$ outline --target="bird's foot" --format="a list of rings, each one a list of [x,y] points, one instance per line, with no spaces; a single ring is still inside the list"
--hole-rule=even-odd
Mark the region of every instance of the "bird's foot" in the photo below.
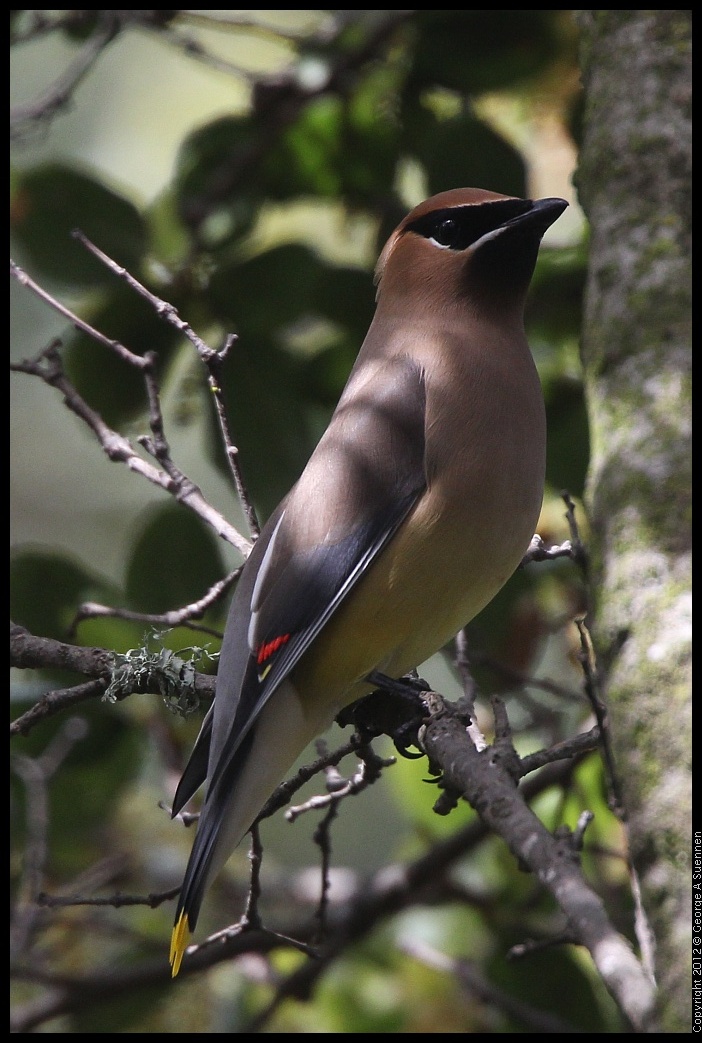
[[[424,756],[423,752],[410,752],[409,748],[413,746],[419,749],[417,732],[428,712],[420,694],[432,690],[424,680],[410,676],[394,679],[378,671],[372,671],[367,678],[368,682],[377,686],[376,690],[345,709],[338,715],[337,720],[340,725],[353,724],[360,733],[372,737],[385,733],[391,737],[399,754],[409,759],[418,759]]]

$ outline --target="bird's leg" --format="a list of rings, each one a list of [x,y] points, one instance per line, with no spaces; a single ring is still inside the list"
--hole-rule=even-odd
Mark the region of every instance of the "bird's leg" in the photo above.
[[[390,735],[399,754],[410,759],[419,759],[423,753],[409,753],[409,747],[418,746],[417,733],[427,714],[427,709],[421,698],[421,692],[431,691],[430,687],[423,679],[407,676],[397,680],[377,671],[372,671],[367,678],[370,683],[378,686],[377,690],[357,701],[342,711],[337,717],[338,723],[343,726],[352,723],[360,734],[369,738],[382,734]]]
[[[395,694],[406,699],[416,706],[420,692],[424,692],[433,690],[426,681],[416,676],[406,675],[398,679],[393,678],[375,669],[368,674],[366,680],[370,683],[376,685],[378,689]]]
[[[423,679],[417,676],[406,675],[398,679],[391,678],[379,671],[372,671],[368,676],[368,680],[378,686],[379,691],[402,701],[404,705],[404,711],[411,715],[399,723],[390,734],[399,755],[409,759],[418,759],[423,756],[423,752],[409,753],[409,746],[419,747],[417,732],[427,716],[427,708],[420,693],[431,691],[430,685]]]

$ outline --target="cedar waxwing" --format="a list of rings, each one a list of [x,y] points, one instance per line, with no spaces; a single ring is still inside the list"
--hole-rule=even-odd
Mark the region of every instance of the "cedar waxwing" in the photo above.
[[[412,210],[391,235],[377,262],[377,310],[335,412],[298,482],[270,517],[244,567],[230,609],[219,661],[215,700],[206,717],[172,803],[175,816],[204,781],[208,784],[176,911],[170,957],[173,975],[177,974],[207,888],[254,821],[266,800],[310,741],[327,729],[341,709],[378,687],[367,680],[372,671],[398,679],[440,649],[492,599],[516,569],[529,546],[540,512],[544,485],[546,430],[542,390],[523,327],[524,303],[543,234],[568,205],[563,199],[524,200],[477,189],[458,189],[437,194]]]

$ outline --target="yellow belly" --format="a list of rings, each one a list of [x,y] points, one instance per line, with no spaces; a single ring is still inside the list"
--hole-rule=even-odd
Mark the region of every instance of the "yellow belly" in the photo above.
[[[501,511],[498,523],[482,525],[478,533],[473,520],[454,512],[439,511],[428,495],[396,534],[325,627],[291,675],[297,690],[317,693],[335,712],[373,688],[362,681],[374,668],[396,678],[419,665],[441,648],[494,597],[516,568],[532,537],[536,518],[526,518],[516,531],[509,519],[509,512]]]

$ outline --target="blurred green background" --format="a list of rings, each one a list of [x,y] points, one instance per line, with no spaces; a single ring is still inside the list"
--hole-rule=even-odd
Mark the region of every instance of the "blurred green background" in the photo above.
[[[373,266],[384,240],[405,211],[430,193],[470,184],[517,195],[566,197],[572,205],[544,241],[529,303],[528,330],[546,395],[549,424],[548,487],[539,532],[550,543],[568,538],[561,489],[580,500],[588,459],[588,436],[577,352],[587,233],[571,182],[577,156],[579,93],[576,29],[569,11],[237,12],[13,12],[11,225],[13,258],[52,295],[134,352],[157,351],[166,429],[174,461],[229,520],[247,530],[226,470],[204,374],[191,345],[70,237],[76,227],[177,310],[212,347],[237,334],[223,378],[233,433],[254,503],[264,518],[298,475],[332,411],[374,309]],[[13,374],[11,395],[11,606],[13,619],[37,634],[66,640],[78,606],[87,599],[151,614],[188,604],[241,560],[235,551],[164,494],[107,457],[53,389],[27,375]],[[408,910],[332,969],[311,1004],[285,1003],[269,1026],[272,1031],[525,1031],[529,1026],[406,954],[403,939],[419,940],[476,961],[492,985],[561,1017],[576,1031],[611,1031],[618,1023],[601,985],[578,953],[560,949],[514,964],[503,960],[508,945],[552,928],[553,908],[495,840],[479,845],[456,875],[474,899]],[[154,696],[135,696],[114,707],[97,702],[79,710],[88,731],[71,742],[49,786],[45,890],[150,893],[178,885],[192,837],[156,806],[169,800],[200,720],[174,718]],[[505,694],[522,754],[574,733],[587,718],[571,618],[583,605],[582,580],[570,562],[527,568],[470,627],[471,650],[483,690]],[[238,1031],[269,996],[270,985],[244,960],[165,988],[129,992],[118,1004],[103,1000],[45,1021],[45,1031]],[[398,859],[410,858],[473,817],[467,806],[443,820],[430,811],[435,796],[421,762],[400,761],[366,794],[345,804],[332,841],[339,888]],[[12,359],[26,359],[60,336],[68,374],[92,408],[134,442],[149,427],[141,378],[18,283],[11,282]],[[117,968],[164,955],[173,905],[157,908],[53,910],[40,916],[22,953],[56,972]],[[597,811],[587,868],[615,902],[625,901],[617,825],[606,810],[598,761],[580,766],[568,790],[545,794],[538,810],[551,825],[574,824],[583,806]],[[287,924],[314,857],[307,818],[290,827],[280,816],[264,825],[264,906],[273,923]],[[237,919],[247,878],[246,852],[236,853],[203,912],[199,936]],[[74,640],[123,652],[143,643],[146,625],[115,618],[83,621]],[[20,914],[29,805],[26,785],[13,784],[13,881]],[[13,717],[66,676],[13,672]],[[65,734],[59,717],[17,742],[17,754],[34,758]],[[421,673],[451,698],[461,691],[448,654],[434,657]],[[86,73],[52,116],[62,78],[90,52]],[[514,681],[520,675],[544,677],[574,693],[569,700]],[[219,642],[180,628],[165,638],[171,648]],[[43,987],[25,980],[13,996],[20,1008],[35,1001]],[[274,967],[281,974],[301,959],[291,951],[275,954]],[[210,609],[204,623],[221,631],[227,604]]]

